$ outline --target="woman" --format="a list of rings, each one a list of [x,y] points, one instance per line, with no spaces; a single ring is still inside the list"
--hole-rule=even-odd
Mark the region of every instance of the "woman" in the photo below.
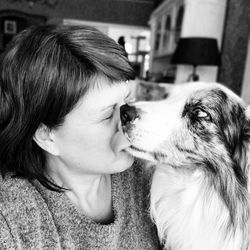
[[[119,130],[119,107],[130,100],[129,87],[126,81],[133,77],[133,72],[128,62],[123,48],[108,37],[91,27],[60,27],[47,25],[24,31],[13,40],[4,53],[0,69],[0,156],[2,180],[0,186],[0,249],[137,249],[157,249],[158,243],[156,233],[148,215],[148,176],[140,166],[131,166],[134,160],[123,151],[130,145]]]

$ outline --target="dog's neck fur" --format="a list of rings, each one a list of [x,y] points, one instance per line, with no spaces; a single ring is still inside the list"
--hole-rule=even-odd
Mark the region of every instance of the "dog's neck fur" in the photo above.
[[[227,206],[214,186],[210,183],[205,174],[201,171],[196,171],[191,174],[178,174],[174,168],[166,166],[160,167],[158,166],[153,178],[151,192],[151,214],[157,226],[160,239],[164,241],[166,247],[175,250],[242,250],[250,249],[248,240],[250,232],[249,227],[250,222],[249,217],[249,212],[241,211],[242,215],[236,214],[240,218],[244,216],[246,225],[242,225],[242,219],[236,220],[232,226],[232,217]],[[249,204],[246,206],[249,208]]]

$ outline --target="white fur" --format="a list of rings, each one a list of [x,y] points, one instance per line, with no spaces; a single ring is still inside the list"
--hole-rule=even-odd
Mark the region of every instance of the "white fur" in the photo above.
[[[195,172],[192,176],[184,175],[180,175],[174,171],[171,167],[167,168],[164,165],[164,168],[158,169],[155,173],[152,184],[151,193],[151,214],[157,226],[160,239],[163,240],[166,246],[170,245],[172,250],[240,250],[238,247],[242,241],[243,236],[240,231],[233,232],[233,227],[228,231],[227,227],[229,219],[228,211],[215,191],[208,188],[207,181],[199,172]],[[224,234],[220,232],[225,232]]]

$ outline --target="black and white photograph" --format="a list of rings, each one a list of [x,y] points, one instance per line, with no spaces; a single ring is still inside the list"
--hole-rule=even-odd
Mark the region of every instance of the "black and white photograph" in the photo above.
[[[0,250],[250,250],[250,0],[0,0]]]

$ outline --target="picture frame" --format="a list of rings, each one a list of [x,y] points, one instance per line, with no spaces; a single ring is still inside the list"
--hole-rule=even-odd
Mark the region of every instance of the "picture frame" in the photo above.
[[[8,34],[13,35],[17,33],[17,25],[16,21],[12,20],[5,20],[4,23],[4,34]]]

